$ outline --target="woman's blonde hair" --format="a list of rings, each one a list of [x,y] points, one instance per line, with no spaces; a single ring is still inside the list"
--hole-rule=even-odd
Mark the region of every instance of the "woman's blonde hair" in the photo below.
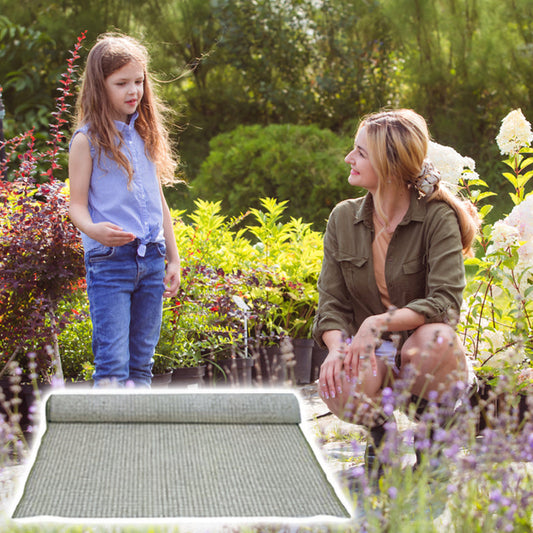
[[[138,114],[135,124],[135,128],[145,143],[146,154],[155,164],[159,180],[163,184],[171,184],[177,181],[175,175],[178,164],[177,156],[173,154],[170,144],[168,132],[165,126],[163,116],[166,110],[155,94],[148,72],[149,57],[146,48],[133,38],[121,34],[107,33],[99,37],[96,43],[89,53],[77,105],[77,127],[89,123],[89,135],[100,159],[102,152],[106,154],[124,169],[127,174],[129,186],[133,178],[133,169],[131,163],[121,150],[124,144],[121,136],[115,125],[112,108],[105,89],[105,79],[116,71],[132,61],[138,62],[142,66],[144,75],[144,93],[137,110]]]
[[[376,194],[378,200],[386,187],[408,188],[417,187],[427,154],[429,135],[427,124],[424,118],[412,110],[407,108],[376,113],[365,117],[360,124],[359,129],[365,127],[370,162],[378,177],[378,186]],[[470,201],[459,198],[448,189],[437,182],[432,193],[428,197],[428,201],[440,200],[449,204],[456,213],[460,228],[463,251],[465,255],[471,254],[471,247],[480,224],[480,220],[476,208]],[[379,216],[385,220],[387,219],[380,210],[380,202],[376,201],[375,205]]]

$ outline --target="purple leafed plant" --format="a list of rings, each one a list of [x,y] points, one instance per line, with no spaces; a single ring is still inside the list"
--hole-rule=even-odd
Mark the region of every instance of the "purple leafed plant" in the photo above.
[[[56,315],[58,303],[79,287],[85,275],[81,242],[76,229],[70,222],[68,212],[69,197],[65,184],[54,177],[54,171],[61,168],[57,158],[63,149],[65,137],[62,130],[67,121],[64,117],[68,107],[66,100],[70,95],[75,71],[74,61],[79,57],[79,50],[85,36],[84,32],[79,38],[68,62],[67,72],[63,76],[50,129],[50,139],[45,150],[37,151],[32,130],[4,142],[7,158],[0,166],[0,175],[9,169],[11,181],[0,181],[0,369],[13,359],[17,359],[26,375],[30,373],[25,359],[28,352],[33,350],[37,355],[37,369],[42,378],[49,378],[52,372],[61,378],[61,368],[56,337],[64,321]],[[40,179],[45,179],[45,183],[36,183],[40,167]]]

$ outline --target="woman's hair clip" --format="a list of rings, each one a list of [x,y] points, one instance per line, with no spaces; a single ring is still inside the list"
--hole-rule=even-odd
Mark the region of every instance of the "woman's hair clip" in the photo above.
[[[414,185],[418,192],[418,197],[420,198],[431,195],[436,189],[441,178],[440,173],[429,159],[425,158],[420,172]]]

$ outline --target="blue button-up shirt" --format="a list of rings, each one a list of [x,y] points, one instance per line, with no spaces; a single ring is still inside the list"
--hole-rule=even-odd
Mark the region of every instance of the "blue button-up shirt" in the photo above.
[[[88,136],[93,164],[88,197],[88,208],[93,223],[110,222],[135,235],[139,241],[138,253],[143,256],[147,243],[164,243],[163,217],[159,183],[157,178],[155,165],[146,155],[144,142],[134,126],[138,114],[133,114],[129,124],[118,121],[114,122],[123,139],[122,151],[130,161],[134,170],[133,179],[128,188],[128,176],[126,170],[104,153],[98,154],[88,134],[89,128],[87,124],[75,131],[73,138],[78,133],[83,133]],[[82,233],[82,238],[85,252],[101,244]]]

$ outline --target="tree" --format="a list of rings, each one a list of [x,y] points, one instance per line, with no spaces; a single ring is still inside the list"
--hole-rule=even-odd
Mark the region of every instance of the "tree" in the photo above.
[[[533,8],[527,0],[514,0],[510,4],[494,0],[382,0],[382,12],[390,26],[404,62],[401,79],[403,90],[401,104],[415,109],[428,119],[432,133],[439,142],[451,145],[478,161],[478,170],[496,191],[503,183],[497,169],[489,162],[494,160],[497,150],[492,140],[496,135],[500,117],[506,115],[511,107],[531,107],[531,45],[533,34],[531,19]]]

